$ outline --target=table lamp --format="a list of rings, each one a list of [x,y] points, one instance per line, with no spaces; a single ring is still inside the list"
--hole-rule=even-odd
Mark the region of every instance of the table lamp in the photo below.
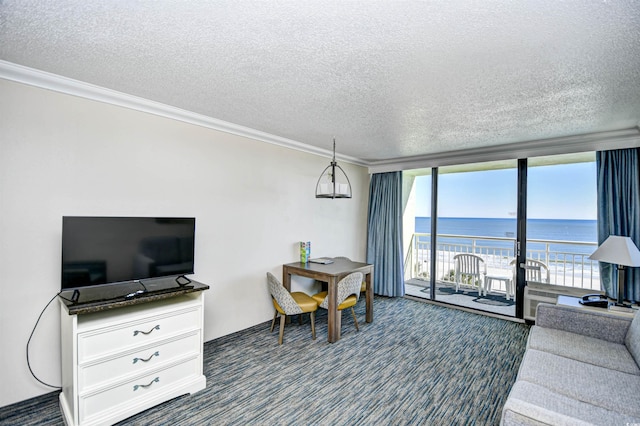
[[[635,267],[640,266],[640,251],[630,237],[610,235],[597,249],[589,258],[590,259],[617,265],[618,273],[618,296],[616,306],[619,306],[630,307],[624,304],[624,288],[625,266],[630,266]]]

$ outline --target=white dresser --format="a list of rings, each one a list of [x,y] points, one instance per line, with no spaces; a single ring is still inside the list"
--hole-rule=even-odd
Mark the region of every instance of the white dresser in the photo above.
[[[206,380],[203,374],[203,319],[204,291],[198,291],[173,297],[127,306],[79,314],[70,314],[66,304],[61,302],[62,390],[60,397],[60,405],[65,422],[69,425],[107,425],[117,422],[170,399],[184,394],[198,392],[206,387]]]

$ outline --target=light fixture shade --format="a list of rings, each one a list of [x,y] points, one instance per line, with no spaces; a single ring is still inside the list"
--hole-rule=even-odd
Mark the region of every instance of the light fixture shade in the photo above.
[[[325,168],[317,182],[315,194],[316,198],[328,198],[332,199],[339,198],[351,198],[352,196],[351,184],[344,170],[339,166],[335,160],[335,139],[334,137],[333,146],[333,158],[329,165]]]
[[[640,265],[640,251],[631,239],[630,237],[626,237],[612,235],[607,238],[589,258],[590,259],[613,264],[636,267]]]

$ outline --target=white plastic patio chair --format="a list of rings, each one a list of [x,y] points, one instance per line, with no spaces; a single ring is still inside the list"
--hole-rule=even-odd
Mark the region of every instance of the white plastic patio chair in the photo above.
[[[528,283],[529,281],[550,284],[550,279],[549,268],[545,263],[534,259],[526,259],[525,278]],[[516,261],[515,259],[510,262],[511,267],[513,265],[513,271],[514,277],[513,282],[516,282],[515,275],[516,277]]]
[[[482,296],[485,291],[484,281],[487,273],[486,265],[483,259],[479,256],[472,254],[458,254],[453,257],[455,264],[454,274],[455,273],[456,292],[459,291],[459,286],[464,286],[477,288],[480,296]]]

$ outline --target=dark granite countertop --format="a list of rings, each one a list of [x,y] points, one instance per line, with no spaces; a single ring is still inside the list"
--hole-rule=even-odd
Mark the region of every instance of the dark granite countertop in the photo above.
[[[151,279],[133,282],[117,283],[77,289],[79,293],[74,302],[74,290],[64,290],[58,296],[64,304],[69,315],[87,314],[117,308],[145,303],[158,300],[166,299],[190,293],[207,290],[209,286],[192,280],[185,285],[181,285],[173,278],[166,278]],[[186,282],[181,277],[180,282]]]

